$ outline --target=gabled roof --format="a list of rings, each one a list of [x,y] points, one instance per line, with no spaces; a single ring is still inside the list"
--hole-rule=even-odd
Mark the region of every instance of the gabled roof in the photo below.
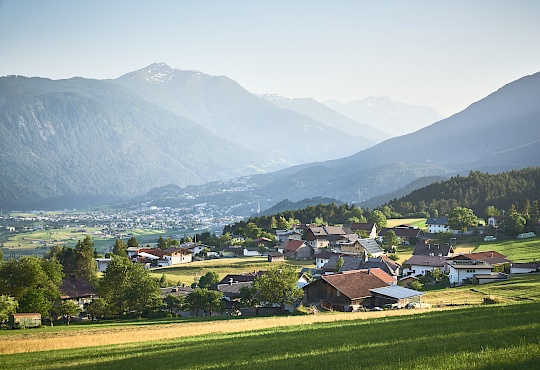
[[[386,274],[392,276],[397,274],[397,270],[399,267],[399,265],[394,263],[390,263],[386,260],[380,257],[372,258],[367,258],[367,260],[363,257],[343,256],[344,261],[339,271],[342,272],[354,270],[373,269],[371,270],[378,269],[382,270]]]
[[[163,251],[164,255],[171,255],[171,254],[176,252],[180,252],[183,254],[193,254],[193,252],[186,248],[180,247],[176,247],[172,246],[174,247],[170,247],[164,250]]]
[[[414,265],[418,266],[439,267],[444,267],[448,259],[444,257],[435,256],[423,255],[414,255],[402,264],[404,265]]]
[[[242,274],[229,274],[224,277],[218,284],[218,285],[223,284],[228,284],[232,282],[234,283],[243,282],[250,282],[254,281],[257,277],[264,275],[264,271],[256,271],[258,272],[253,272]]]
[[[312,235],[319,236],[338,235],[342,235],[346,234],[346,232],[344,228],[340,226],[311,226],[310,225],[309,230],[314,234]]]
[[[441,245],[437,244],[438,245],[426,244],[417,244],[413,252],[413,255],[420,255],[447,256],[452,253],[454,253],[453,247],[448,244]]]
[[[333,255],[337,255],[337,254],[329,250],[323,250],[319,253],[314,255],[316,256],[313,257],[320,259],[331,259],[329,258]]]
[[[368,271],[376,276],[388,284],[395,283],[396,283],[396,278],[395,278],[379,268],[370,268],[372,269],[367,269]]]
[[[81,278],[68,277],[63,279],[59,288],[60,294],[60,299],[70,299],[81,298],[91,296],[96,296],[97,294],[96,290],[91,286],[89,282]]]
[[[138,254],[142,256],[151,255],[160,258],[167,254],[157,248],[149,248],[151,249],[146,248],[144,249],[139,249]]]
[[[352,271],[328,275],[322,275],[321,279],[325,281],[351,300],[361,298],[370,297],[371,295],[370,289],[388,286],[388,284],[374,274],[366,270],[361,271]]]
[[[420,229],[408,228],[401,227],[403,228],[397,227],[395,228],[382,228],[378,235],[381,236],[379,237],[384,236],[391,230],[399,237],[417,237],[422,234],[422,230]]]
[[[423,295],[425,293],[410,289],[399,286],[388,286],[384,287],[372,289],[370,291],[377,294],[396,299],[401,299],[415,297]]]
[[[374,239],[358,239],[358,240],[360,244],[365,250],[371,254],[378,254],[383,252],[382,248],[378,245]]]
[[[366,223],[352,222],[350,226],[351,230],[363,230],[370,231],[376,226],[375,223],[369,222],[370,223]]]
[[[427,225],[447,225],[448,223],[448,218],[446,217],[441,217],[435,218],[431,217],[427,219],[426,224]]]
[[[301,247],[304,245],[307,245],[305,241],[304,240],[300,240],[288,239],[290,240],[286,240],[280,244],[279,248],[284,250],[284,252],[291,252],[289,251],[295,252]]]
[[[162,298],[164,298],[168,295],[179,296],[184,296],[184,297],[191,293],[193,290],[191,287],[187,286],[174,286],[172,287],[160,288],[160,294]]]
[[[279,252],[269,251],[271,252],[267,252],[267,255],[273,257],[284,257],[284,254]]]
[[[459,254],[459,255],[453,257],[451,258],[455,260],[459,259],[480,260],[492,259],[496,258],[501,259],[506,259],[507,257],[496,251],[484,251],[482,252],[476,252]]]

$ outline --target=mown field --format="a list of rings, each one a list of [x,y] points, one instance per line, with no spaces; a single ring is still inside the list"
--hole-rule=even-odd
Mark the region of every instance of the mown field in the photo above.
[[[193,262],[188,264],[166,267],[152,270],[151,275],[159,279],[165,273],[166,280],[174,284],[182,284],[190,285],[198,278],[210,271],[216,272],[221,279],[228,274],[239,274],[268,269],[272,264],[268,262],[266,257],[240,257],[236,258],[225,258],[210,260]],[[314,260],[300,261],[289,260],[284,263],[294,266],[299,270],[303,267],[314,268],[315,264]]]
[[[133,343],[13,354],[0,356],[0,368],[21,369],[125,369],[299,369],[359,369],[363,368],[392,369],[537,369],[540,358],[540,302],[507,305],[486,306],[445,311],[431,311],[416,315],[385,317],[362,320],[354,320],[295,325],[294,318],[290,318],[290,326],[285,326],[231,333],[227,332]],[[235,327],[240,329],[244,321],[234,320]],[[61,336],[50,340],[63,340]],[[246,324],[257,320],[245,320]],[[91,335],[87,332],[82,339]],[[152,330],[160,330],[156,325]]]
[[[540,237],[528,239],[514,239],[491,242],[481,242],[473,248],[475,252],[491,250],[495,250],[507,256],[512,262],[525,262],[540,261]]]
[[[447,305],[467,305],[482,304],[484,298],[492,298],[502,302],[512,302],[540,300],[540,272],[535,274],[511,275],[507,281],[478,285],[471,285],[442,289],[434,289],[428,286],[422,298],[423,303]]]

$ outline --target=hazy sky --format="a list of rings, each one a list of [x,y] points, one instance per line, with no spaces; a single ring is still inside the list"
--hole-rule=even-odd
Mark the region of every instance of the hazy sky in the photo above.
[[[540,0],[502,1],[403,1],[314,1],[264,1],[244,0],[196,1],[0,0],[0,75],[18,75],[48,77],[55,79],[77,76],[102,79],[113,78],[156,62],[164,62],[174,68],[197,70],[213,75],[227,75],[253,93],[274,93],[290,97],[313,97],[320,101],[331,98],[344,102],[363,99],[370,95],[385,96],[410,104],[431,106],[446,116],[457,112],[513,80],[540,71]]]

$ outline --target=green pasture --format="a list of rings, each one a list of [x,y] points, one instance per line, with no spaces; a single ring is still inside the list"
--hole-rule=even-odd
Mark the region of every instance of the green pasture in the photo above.
[[[479,242],[474,248],[474,252],[493,250],[507,256],[512,262],[525,262],[540,261],[540,237],[528,239],[514,239],[491,242]]]
[[[406,224],[413,226],[415,226],[421,229],[427,229],[427,227],[426,223],[427,219],[423,218],[409,218],[407,219],[389,219],[388,218],[386,227],[388,228],[392,228],[399,225]]]
[[[22,369],[144,369],[364,369],[537,369],[540,358],[540,302],[521,304],[486,306],[446,311],[434,311],[416,315],[292,326],[234,333],[224,333],[184,338],[74,349],[21,353],[0,356],[0,368]]]
[[[228,274],[240,274],[263,270],[267,270],[274,263],[269,263],[266,257],[239,257],[235,258],[223,258],[211,260],[192,262],[192,263],[160,268],[151,270],[151,275],[159,279],[164,274],[168,282],[175,284],[183,284],[190,285],[198,278],[210,271],[216,272],[220,276],[220,280]],[[301,261],[287,260],[286,264],[294,266],[299,270],[304,267],[315,267],[314,260]]]
[[[540,301],[540,273],[533,274],[511,275],[507,281],[478,285],[469,285],[452,288],[438,288],[427,285],[424,287],[425,293],[422,297],[422,302],[431,304],[452,305],[467,305],[482,304],[484,299],[488,297],[496,299],[503,302],[529,301],[536,300]]]

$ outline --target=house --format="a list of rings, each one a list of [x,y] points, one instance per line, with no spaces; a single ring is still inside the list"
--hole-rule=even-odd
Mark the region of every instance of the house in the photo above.
[[[244,247],[243,250],[243,256],[260,256],[262,255],[260,251],[259,252],[259,247]]]
[[[503,223],[505,219],[505,216],[499,215],[495,216],[492,216],[487,219],[487,225],[496,228],[502,226]]]
[[[465,253],[456,255],[451,258],[451,260],[467,260],[484,261],[493,266],[498,266],[502,265],[506,263],[511,263],[511,261],[507,259],[505,255],[495,251],[486,251],[482,252]]]
[[[426,244],[422,243],[416,245],[412,255],[424,255],[444,257],[450,257],[454,252],[453,247],[449,244],[442,244],[444,245],[436,244]]]
[[[195,255],[196,255],[202,252],[207,248],[212,249],[211,247],[203,244],[201,244],[194,242],[186,242],[188,243],[183,243],[178,247],[184,248],[189,250]]]
[[[141,248],[139,247],[128,247],[126,250],[127,254],[130,259],[138,253]]]
[[[301,289],[308,284],[309,284],[310,280],[311,280],[306,273],[302,272],[299,272],[298,275],[298,279],[296,285],[297,288]]]
[[[423,235],[422,230],[414,226],[405,225],[401,225],[393,228],[382,228],[379,233],[378,238],[379,241],[382,242],[383,238],[390,230],[394,232],[399,239],[401,244],[406,245],[416,244],[417,240]]]
[[[358,239],[340,243],[333,250],[338,253],[354,255],[363,255],[364,252],[372,256],[377,257],[383,255],[384,253],[383,249],[380,247],[374,239],[364,239],[358,238]]]
[[[399,275],[399,271],[400,265],[385,256],[377,257],[368,257],[365,255],[361,257],[349,256],[342,256],[343,260],[343,263],[338,272],[343,272],[347,271],[367,269],[380,269],[393,278],[393,283],[397,282],[397,276]]]
[[[223,284],[218,284],[212,288],[222,293],[223,293],[224,299],[230,302],[237,302],[240,297],[240,292],[243,287],[250,287],[253,285],[253,281],[247,281],[243,282],[231,282]]]
[[[419,280],[416,276],[410,275],[403,277],[402,278],[398,280],[397,285],[400,286],[406,287],[410,287],[413,282]]]
[[[304,287],[305,294],[304,298],[304,302],[308,304],[314,302],[321,303],[324,307],[340,311],[356,311],[363,307],[372,307],[372,296],[370,289],[378,288],[388,286],[388,284],[373,273],[367,270],[360,271],[350,271],[336,274],[322,275],[321,278],[309,284]]]
[[[309,259],[313,257],[313,250],[311,246],[307,242],[303,240],[297,240],[291,239],[285,241],[278,246],[278,252],[283,253],[286,259],[293,259],[297,260],[304,259]]]
[[[511,263],[510,268],[510,273],[513,274],[521,274],[535,272],[539,270],[540,268],[540,262],[532,262],[528,263]]]
[[[446,257],[433,256],[425,255],[414,255],[402,264],[402,272],[404,276],[410,275],[417,276],[425,276],[430,275],[435,268],[437,268],[444,273],[447,260]]]
[[[461,285],[467,282],[473,282],[475,275],[482,275],[491,274],[493,266],[484,261],[470,260],[451,260],[447,262],[448,269],[449,273],[449,280],[451,284],[456,285]]]
[[[97,271],[100,272],[105,272],[106,268],[107,270],[108,264],[113,260],[110,258],[96,258],[95,261],[96,261]]]
[[[376,224],[374,223],[366,223],[352,222],[349,227],[354,232],[355,232],[363,230],[366,232],[368,238],[372,238],[373,239],[377,237],[377,231]]]
[[[331,244],[330,243],[329,236],[338,236],[347,234],[346,230],[342,227],[338,226],[309,226],[306,232],[306,237],[305,239],[311,247],[315,250],[327,247]]]
[[[256,243],[257,246],[263,246],[267,248],[272,246],[273,242],[271,239],[263,237],[259,237],[257,238],[252,240],[253,243]]]
[[[420,298],[424,293],[411,289],[405,288],[401,286],[391,286],[369,289],[373,296],[373,305],[376,307],[382,307],[388,305],[394,305],[398,308],[402,308],[407,306],[420,304]]]
[[[268,262],[284,262],[285,258],[284,254],[279,252],[268,252],[267,254],[268,258]]]
[[[164,256],[163,254],[162,260],[167,262],[167,266],[175,265],[180,264],[192,262],[194,252],[188,249],[180,247],[171,247],[163,250]]]
[[[428,229],[428,233],[434,234],[435,233],[439,233],[448,231],[452,231],[450,227],[446,225],[449,223],[448,222],[448,218],[444,217],[431,217],[427,219],[426,224]]]
[[[191,287],[187,286],[172,286],[174,287],[160,288],[160,295],[163,299],[169,295],[185,297],[190,294],[193,290]]]
[[[59,287],[61,301],[71,300],[78,304],[81,310],[85,311],[87,307],[93,300],[97,295],[96,291],[88,281],[84,279],[71,276],[63,278]]]
[[[225,284],[229,284],[241,282],[252,282],[258,277],[263,275],[264,273],[263,271],[259,271],[255,272],[256,271],[252,272],[239,274],[228,274],[216,285]]]
[[[323,250],[319,252],[321,253],[315,254],[315,260],[316,268],[323,268],[330,260],[331,256],[336,255],[334,256],[338,256],[338,254],[328,250]]]
[[[277,230],[275,231],[277,239],[278,239],[278,243],[281,243],[286,240],[292,239],[297,240],[301,240],[303,235],[303,234],[302,230],[298,229],[292,229],[290,230]]]
[[[230,247],[226,247],[220,251],[220,255],[223,257],[238,257],[243,256],[243,248],[239,246],[228,246]]]

